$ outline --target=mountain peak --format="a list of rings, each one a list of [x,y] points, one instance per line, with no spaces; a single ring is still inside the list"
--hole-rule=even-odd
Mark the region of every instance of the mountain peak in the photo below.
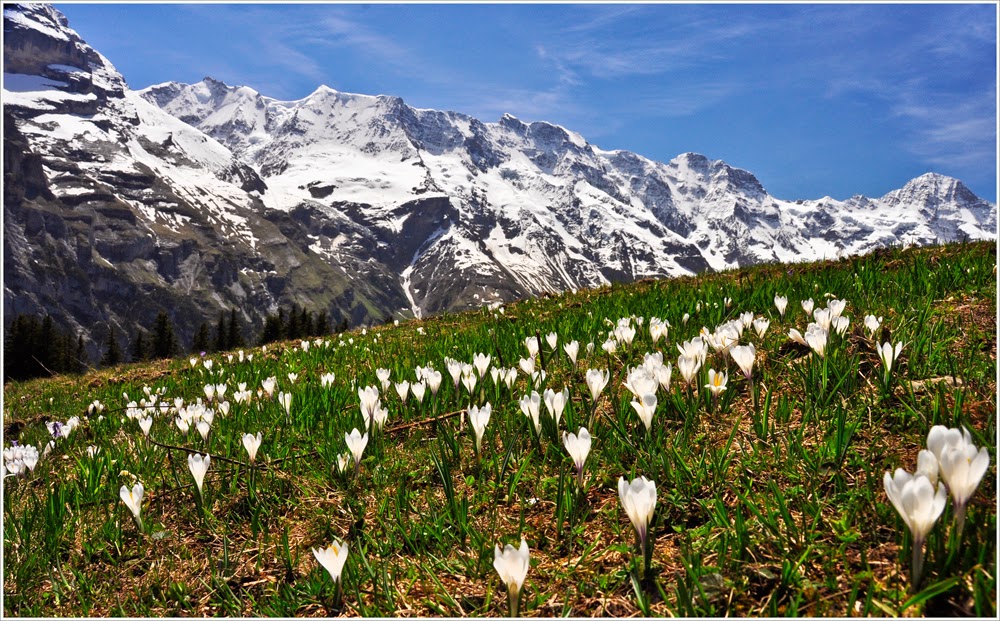
[[[47,4],[18,4],[8,5],[4,4],[5,31],[8,30],[8,23],[11,29],[20,28],[37,30],[49,36],[66,40],[70,40],[70,33],[64,31],[69,30],[68,19],[60,12],[52,6]]]
[[[81,75],[77,76],[66,85],[66,91],[83,94],[95,93],[101,96],[121,97],[126,87],[124,79],[107,60],[82,40],[76,32],[69,27],[67,18],[53,6],[41,4],[4,5],[4,72],[63,80],[69,67],[80,70]]]
[[[949,176],[934,172],[927,172],[914,178],[905,185],[917,185],[929,183],[944,184],[950,184],[957,183],[958,180]]]

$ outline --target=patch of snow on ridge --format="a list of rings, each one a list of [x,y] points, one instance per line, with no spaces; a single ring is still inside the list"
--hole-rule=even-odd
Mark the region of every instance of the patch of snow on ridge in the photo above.
[[[410,306],[415,318],[422,319],[422,310],[415,300],[411,286],[411,278],[414,267],[412,263],[400,273],[401,286]]]

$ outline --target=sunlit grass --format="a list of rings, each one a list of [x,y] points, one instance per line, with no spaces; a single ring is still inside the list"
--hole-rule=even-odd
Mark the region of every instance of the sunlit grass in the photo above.
[[[46,423],[82,420],[24,475],[4,479],[4,614],[14,616],[203,615],[260,616],[503,616],[509,612],[508,591],[494,567],[496,545],[530,546],[530,566],[517,603],[523,616],[926,615],[996,613],[996,282],[994,245],[974,244],[890,252],[835,263],[750,268],[734,272],[589,290],[329,337],[213,355],[209,360],[178,360],[5,386],[5,449],[12,440],[44,450],[53,437]],[[959,545],[951,502],[928,535],[920,586],[910,585],[910,536],[883,489],[883,474],[902,466],[911,473],[932,425],[965,426],[990,455],[989,470],[969,502]],[[770,322],[762,334],[750,323],[733,346],[754,345],[753,367],[711,347],[689,383],[682,377],[679,345],[746,313]],[[643,544],[619,497],[619,479],[656,481],[656,502]],[[849,324],[842,335],[830,329],[820,357],[814,342],[792,342],[832,299],[844,300]],[[350,553],[336,583],[312,553],[343,541]],[[585,427],[593,439],[581,472],[565,446],[563,434]],[[192,453],[212,456],[200,494],[187,461]],[[140,481],[144,488],[140,524],[120,496]],[[645,355],[659,353],[673,368],[665,389],[660,368]],[[402,382],[425,385],[423,398],[400,396]],[[359,391],[376,386],[379,401],[364,411]],[[348,443],[355,430],[368,438],[361,452]],[[253,460],[243,438],[260,433]],[[789,298],[783,318],[775,308],[775,295]],[[537,392],[538,429],[527,415]],[[632,394],[645,381],[655,400]],[[599,370],[608,375],[608,383],[594,396]],[[813,318],[807,317],[800,301],[814,299]],[[873,334],[865,315],[883,318]],[[442,375],[434,392],[428,365]],[[138,421],[152,417],[147,438]],[[643,380],[643,364],[660,374]],[[490,404],[486,426],[476,418]],[[446,358],[460,366],[454,380]],[[892,344],[890,365],[882,343]]]

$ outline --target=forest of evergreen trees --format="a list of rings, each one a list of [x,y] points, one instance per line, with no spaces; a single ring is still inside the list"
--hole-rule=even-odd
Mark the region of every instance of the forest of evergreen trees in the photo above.
[[[22,314],[15,317],[5,330],[4,351],[4,380],[11,379],[19,380],[62,373],[80,373],[88,367],[82,334],[76,335],[57,326],[51,316],[40,317]]]
[[[82,373],[94,366],[86,353],[83,336],[60,328],[50,315],[43,318],[32,315],[22,314],[15,317],[5,329],[4,348],[4,382],[68,373]],[[228,312],[221,312],[215,326],[204,322],[196,332],[188,349],[178,341],[173,323],[165,311],[160,311],[150,331],[140,328],[132,335],[124,335],[111,325],[103,342],[99,367],[108,367],[116,364],[174,357],[189,352],[197,354],[231,350],[249,345],[244,338],[244,326],[233,308]],[[250,344],[263,344],[280,340],[324,336],[330,333],[327,312],[316,313],[294,305],[289,309],[279,308],[277,314],[267,316],[261,332]],[[337,332],[347,330],[346,318],[337,325]],[[122,338],[127,340],[127,349],[122,348]]]

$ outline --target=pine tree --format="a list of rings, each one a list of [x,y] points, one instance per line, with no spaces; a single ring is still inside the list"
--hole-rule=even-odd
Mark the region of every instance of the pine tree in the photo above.
[[[152,339],[152,353],[155,358],[169,358],[174,356],[177,352],[177,343],[172,322],[165,311],[160,311],[154,324]]]
[[[78,337],[76,346],[70,368],[68,370],[73,373],[83,373],[89,365],[89,358],[86,351],[83,337],[81,333]]]
[[[274,315],[269,315],[265,320],[260,340],[261,345],[273,342],[279,340],[281,337],[281,327],[279,318]]]
[[[301,311],[300,324],[300,331],[302,337],[314,336],[312,313],[308,311],[303,307]]]
[[[131,354],[131,360],[134,362],[144,361],[149,359],[150,355],[150,348],[146,336],[145,331],[140,328],[137,331],[136,336],[133,342],[133,346]]]
[[[228,333],[225,321],[225,313],[223,310],[220,314],[216,330],[215,351],[224,351],[230,349],[228,341]]]
[[[54,367],[58,366],[57,362],[60,352],[60,345],[62,345],[54,327],[54,323],[50,315],[46,315],[41,324],[40,330],[35,333],[36,338],[32,348],[35,357],[40,366],[43,367],[43,374],[49,374],[44,369],[55,371]]]
[[[37,317],[19,313],[6,329],[4,348],[4,378],[19,380],[41,375],[43,371],[33,357],[33,348],[37,340],[37,333],[39,326]]]
[[[119,364],[123,359],[123,355],[116,338],[114,326],[110,326],[108,336],[105,346],[105,351],[100,361],[101,367],[109,367]]]
[[[289,317],[284,336],[286,340],[291,340],[299,338],[301,334],[301,327],[300,316],[297,305],[293,304],[289,313]]]
[[[245,343],[235,307],[230,312],[228,335],[228,348],[233,349],[243,347]]]
[[[203,322],[196,333],[192,343],[191,352],[194,353],[208,352],[210,347],[210,336],[208,324]]]
[[[316,336],[325,336],[329,334],[329,329],[327,313],[326,311],[320,311],[317,316],[315,330]]]

